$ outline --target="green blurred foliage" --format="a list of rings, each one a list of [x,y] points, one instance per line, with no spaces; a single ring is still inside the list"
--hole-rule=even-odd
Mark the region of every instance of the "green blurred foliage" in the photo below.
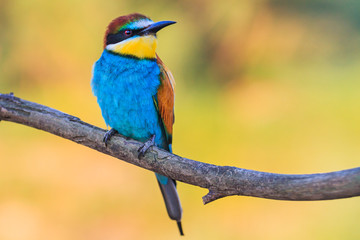
[[[356,1],[286,1],[282,0],[236,1],[207,1],[201,0],[167,1],[66,0],[62,1],[28,0],[0,0],[0,93],[14,92],[17,96],[49,106],[79,117],[83,120],[101,127],[106,127],[90,88],[92,64],[100,57],[105,26],[115,17],[134,12],[146,14],[154,20],[176,20],[177,24],[159,33],[158,53],[174,74],[176,81],[176,118],[173,149],[175,153],[199,161],[281,173],[310,173],[332,171],[359,166],[360,153],[360,53],[359,16],[360,4]],[[153,173],[133,166],[40,131],[11,123],[0,122],[0,239],[174,239],[179,236],[175,224],[168,219]],[[207,192],[203,189],[179,183],[178,187],[184,210],[183,224],[187,239],[360,239],[359,223],[360,207],[358,198],[319,202],[290,202],[231,196],[203,207],[201,197]]]

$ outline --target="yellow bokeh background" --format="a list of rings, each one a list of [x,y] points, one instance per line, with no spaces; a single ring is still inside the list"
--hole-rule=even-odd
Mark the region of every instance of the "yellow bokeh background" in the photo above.
[[[172,20],[178,23],[159,32],[158,53],[173,73],[177,82],[173,149],[176,154],[196,160],[219,165],[227,165],[262,171],[297,174],[335,171],[359,166],[360,148],[360,5],[357,1],[345,1],[299,0],[290,2],[283,0],[236,1],[194,0],[175,1],[75,0],[0,0],[0,93],[14,92],[16,96],[48,106],[78,117],[84,121],[105,128],[98,105],[90,87],[92,64],[100,57],[105,26],[115,17],[138,11],[149,16],[155,21]],[[44,132],[2,120],[0,127],[0,240],[41,239],[110,239],[180,239],[175,223],[169,220],[153,173]],[[204,206],[201,198],[208,191],[179,182],[178,188],[184,210],[183,225],[187,239],[360,239],[360,198],[312,202],[277,201],[247,197],[229,197]]]

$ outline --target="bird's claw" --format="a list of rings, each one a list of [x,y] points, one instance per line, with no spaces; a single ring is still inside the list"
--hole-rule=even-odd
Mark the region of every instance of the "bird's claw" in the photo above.
[[[107,143],[111,138],[113,135],[117,133],[117,131],[115,129],[111,128],[110,130],[106,132],[104,136],[103,141],[104,142],[106,147],[107,147]]]
[[[138,150],[139,154],[139,158],[143,157],[149,148],[155,145],[155,135],[152,135]]]

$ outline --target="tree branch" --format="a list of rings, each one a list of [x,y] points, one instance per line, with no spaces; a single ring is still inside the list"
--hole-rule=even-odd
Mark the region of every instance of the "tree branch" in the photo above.
[[[138,159],[138,150],[142,143],[124,138],[119,135],[113,137],[106,148],[102,141],[105,131],[82,121],[78,118],[61,112],[51,108],[15,97],[11,94],[0,94],[0,120],[15,122],[45,131],[70,140],[135,165],[164,175],[179,181],[209,189],[209,193],[203,197],[204,204],[226,196],[236,195],[257,197],[281,200],[325,200],[360,196],[360,167],[341,171],[317,174],[293,175],[261,172],[227,166],[218,166],[187,159],[170,153],[153,146],[142,159]]]

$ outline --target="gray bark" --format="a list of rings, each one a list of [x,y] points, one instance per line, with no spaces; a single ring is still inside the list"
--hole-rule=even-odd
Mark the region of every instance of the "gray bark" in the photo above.
[[[200,162],[181,157],[152,146],[143,158],[138,159],[138,150],[142,145],[142,143],[118,135],[113,136],[106,147],[102,140],[106,131],[82,121],[78,118],[39,104],[23,100],[10,94],[0,94],[0,120],[18,123],[42,130],[83,145],[103,153],[135,165],[164,175],[176,180],[193,185],[208,189],[209,193],[202,198],[205,204],[220,198],[233,195],[248,196],[281,200],[321,200],[345,198],[360,196],[360,167],[346,170],[327,173],[296,175],[268,173],[227,166],[218,166]]]

